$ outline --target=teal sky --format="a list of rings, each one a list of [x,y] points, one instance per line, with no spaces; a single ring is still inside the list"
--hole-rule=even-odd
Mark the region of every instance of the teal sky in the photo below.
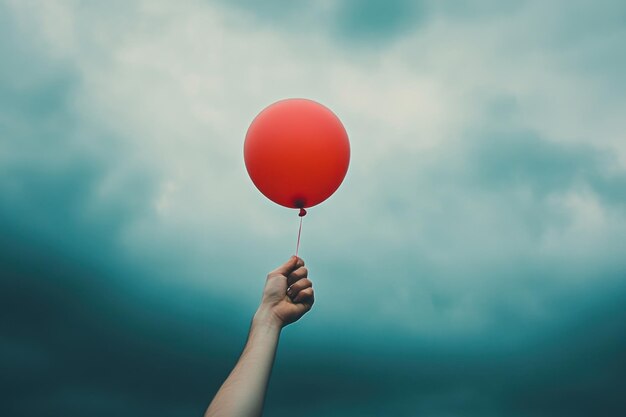
[[[621,391],[626,367],[626,59],[626,7],[622,1],[325,1],[309,2],[202,1],[28,2],[0,0],[0,389],[5,416],[200,415],[239,354],[267,272],[294,253],[298,214],[268,201],[253,187],[243,164],[243,140],[251,120],[266,105],[287,97],[307,97],[330,107],[342,120],[351,139],[352,157],[347,177],[338,192],[304,218],[301,250],[316,290],[316,304],[309,316],[284,330],[266,407],[268,416],[522,416],[618,415],[626,405]],[[293,389],[310,396],[306,402],[290,394]]]

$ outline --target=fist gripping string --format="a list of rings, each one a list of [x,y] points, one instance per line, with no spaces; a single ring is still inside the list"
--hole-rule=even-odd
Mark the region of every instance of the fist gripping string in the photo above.
[[[295,254],[296,258],[298,256],[298,252],[300,243],[301,232],[302,226],[302,222],[303,218],[307,213],[305,209],[301,207],[298,215],[300,218],[300,222],[297,240],[297,244]]]

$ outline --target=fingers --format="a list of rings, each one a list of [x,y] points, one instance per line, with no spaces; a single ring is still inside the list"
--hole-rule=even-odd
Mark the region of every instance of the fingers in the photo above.
[[[280,275],[287,276],[291,274],[295,270],[299,268],[304,266],[304,262],[300,257],[292,256],[288,261],[271,272],[269,275]]]
[[[313,290],[312,289],[312,282],[307,278],[302,278],[296,282],[291,285],[287,290],[287,295],[295,302],[297,297],[302,291],[309,289]]]
[[[288,285],[292,285],[296,282],[308,276],[308,270],[306,267],[302,266],[296,269],[288,275]]]
[[[312,287],[309,287],[302,290],[293,298],[293,302],[297,303],[301,303],[307,305],[309,308],[313,305],[314,301],[314,291]]]

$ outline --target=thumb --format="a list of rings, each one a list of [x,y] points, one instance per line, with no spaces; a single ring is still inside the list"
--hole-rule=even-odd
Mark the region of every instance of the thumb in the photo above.
[[[282,265],[278,267],[269,274],[274,276],[274,274],[287,276],[296,269],[300,267],[304,266],[304,261],[300,258],[294,255],[286,262]]]

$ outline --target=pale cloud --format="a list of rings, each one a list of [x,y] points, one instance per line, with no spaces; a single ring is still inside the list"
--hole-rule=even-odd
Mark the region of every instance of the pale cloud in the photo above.
[[[113,415],[199,414],[237,356],[267,272],[294,251],[299,217],[264,198],[249,181],[242,159],[243,138],[250,121],[267,104],[286,97],[308,97],[330,106],[344,122],[352,143],[352,162],[344,184],[327,202],[311,209],[304,221],[301,254],[307,261],[316,290],[316,307],[303,321],[284,330],[266,408],[273,415],[386,415],[589,415],[623,409],[625,264],[622,250],[626,232],[626,151],[624,139],[624,8],[621,1],[383,1],[258,2],[254,1],[117,1],[101,3],[0,0],[0,304],[3,310],[0,361],[6,371],[5,404],[13,414],[94,415],[106,408]],[[304,408],[300,397],[283,395],[303,383],[313,402]]]
[[[206,277],[228,268],[250,285],[236,294],[252,302],[257,298],[259,278],[255,276],[292,252],[296,215],[267,202],[251,185],[242,162],[242,145],[247,126],[260,109],[278,99],[295,96],[313,98],[331,107],[345,123],[352,141],[352,162],[345,184],[325,205],[312,209],[305,221],[303,249],[319,272],[319,330],[337,314],[350,315],[364,298],[380,326],[392,324],[399,333],[453,335],[485,331],[491,327],[503,293],[520,289],[529,295],[508,303],[522,321],[544,313],[558,291],[546,293],[528,274],[536,267],[548,283],[546,287],[563,285],[572,254],[584,260],[589,272],[623,266],[612,249],[626,225],[623,206],[606,206],[593,188],[565,185],[538,196],[532,177],[507,176],[517,155],[482,179],[479,174],[481,161],[471,152],[489,150],[488,135],[504,141],[518,132],[538,137],[534,143],[558,143],[556,155],[580,146],[609,151],[617,157],[589,165],[601,175],[622,177],[626,159],[623,137],[625,99],[606,87],[622,80],[605,79],[573,64],[601,46],[609,48],[625,37],[620,26],[590,40],[556,41],[568,21],[560,18],[561,8],[544,8],[543,2],[529,2],[474,19],[429,5],[429,19],[386,38],[385,42],[351,48],[328,23],[318,32],[259,25],[250,10],[197,1],[182,3],[140,1],[93,9],[76,3],[13,3],[11,9],[39,55],[68,68],[77,78],[69,106],[77,119],[75,152],[105,153],[113,161],[94,185],[92,207],[127,198],[128,184],[146,180],[143,203],[120,224],[119,240],[125,249],[162,265],[150,279],[171,280],[230,298],[240,283]],[[338,9],[326,2],[312,16],[331,16]],[[502,272],[507,264],[519,267],[503,281]],[[502,188],[489,183],[492,178],[505,178]],[[166,262],[158,263],[165,252],[173,255]],[[551,152],[538,165],[551,164]],[[546,181],[539,171],[535,180]]]

